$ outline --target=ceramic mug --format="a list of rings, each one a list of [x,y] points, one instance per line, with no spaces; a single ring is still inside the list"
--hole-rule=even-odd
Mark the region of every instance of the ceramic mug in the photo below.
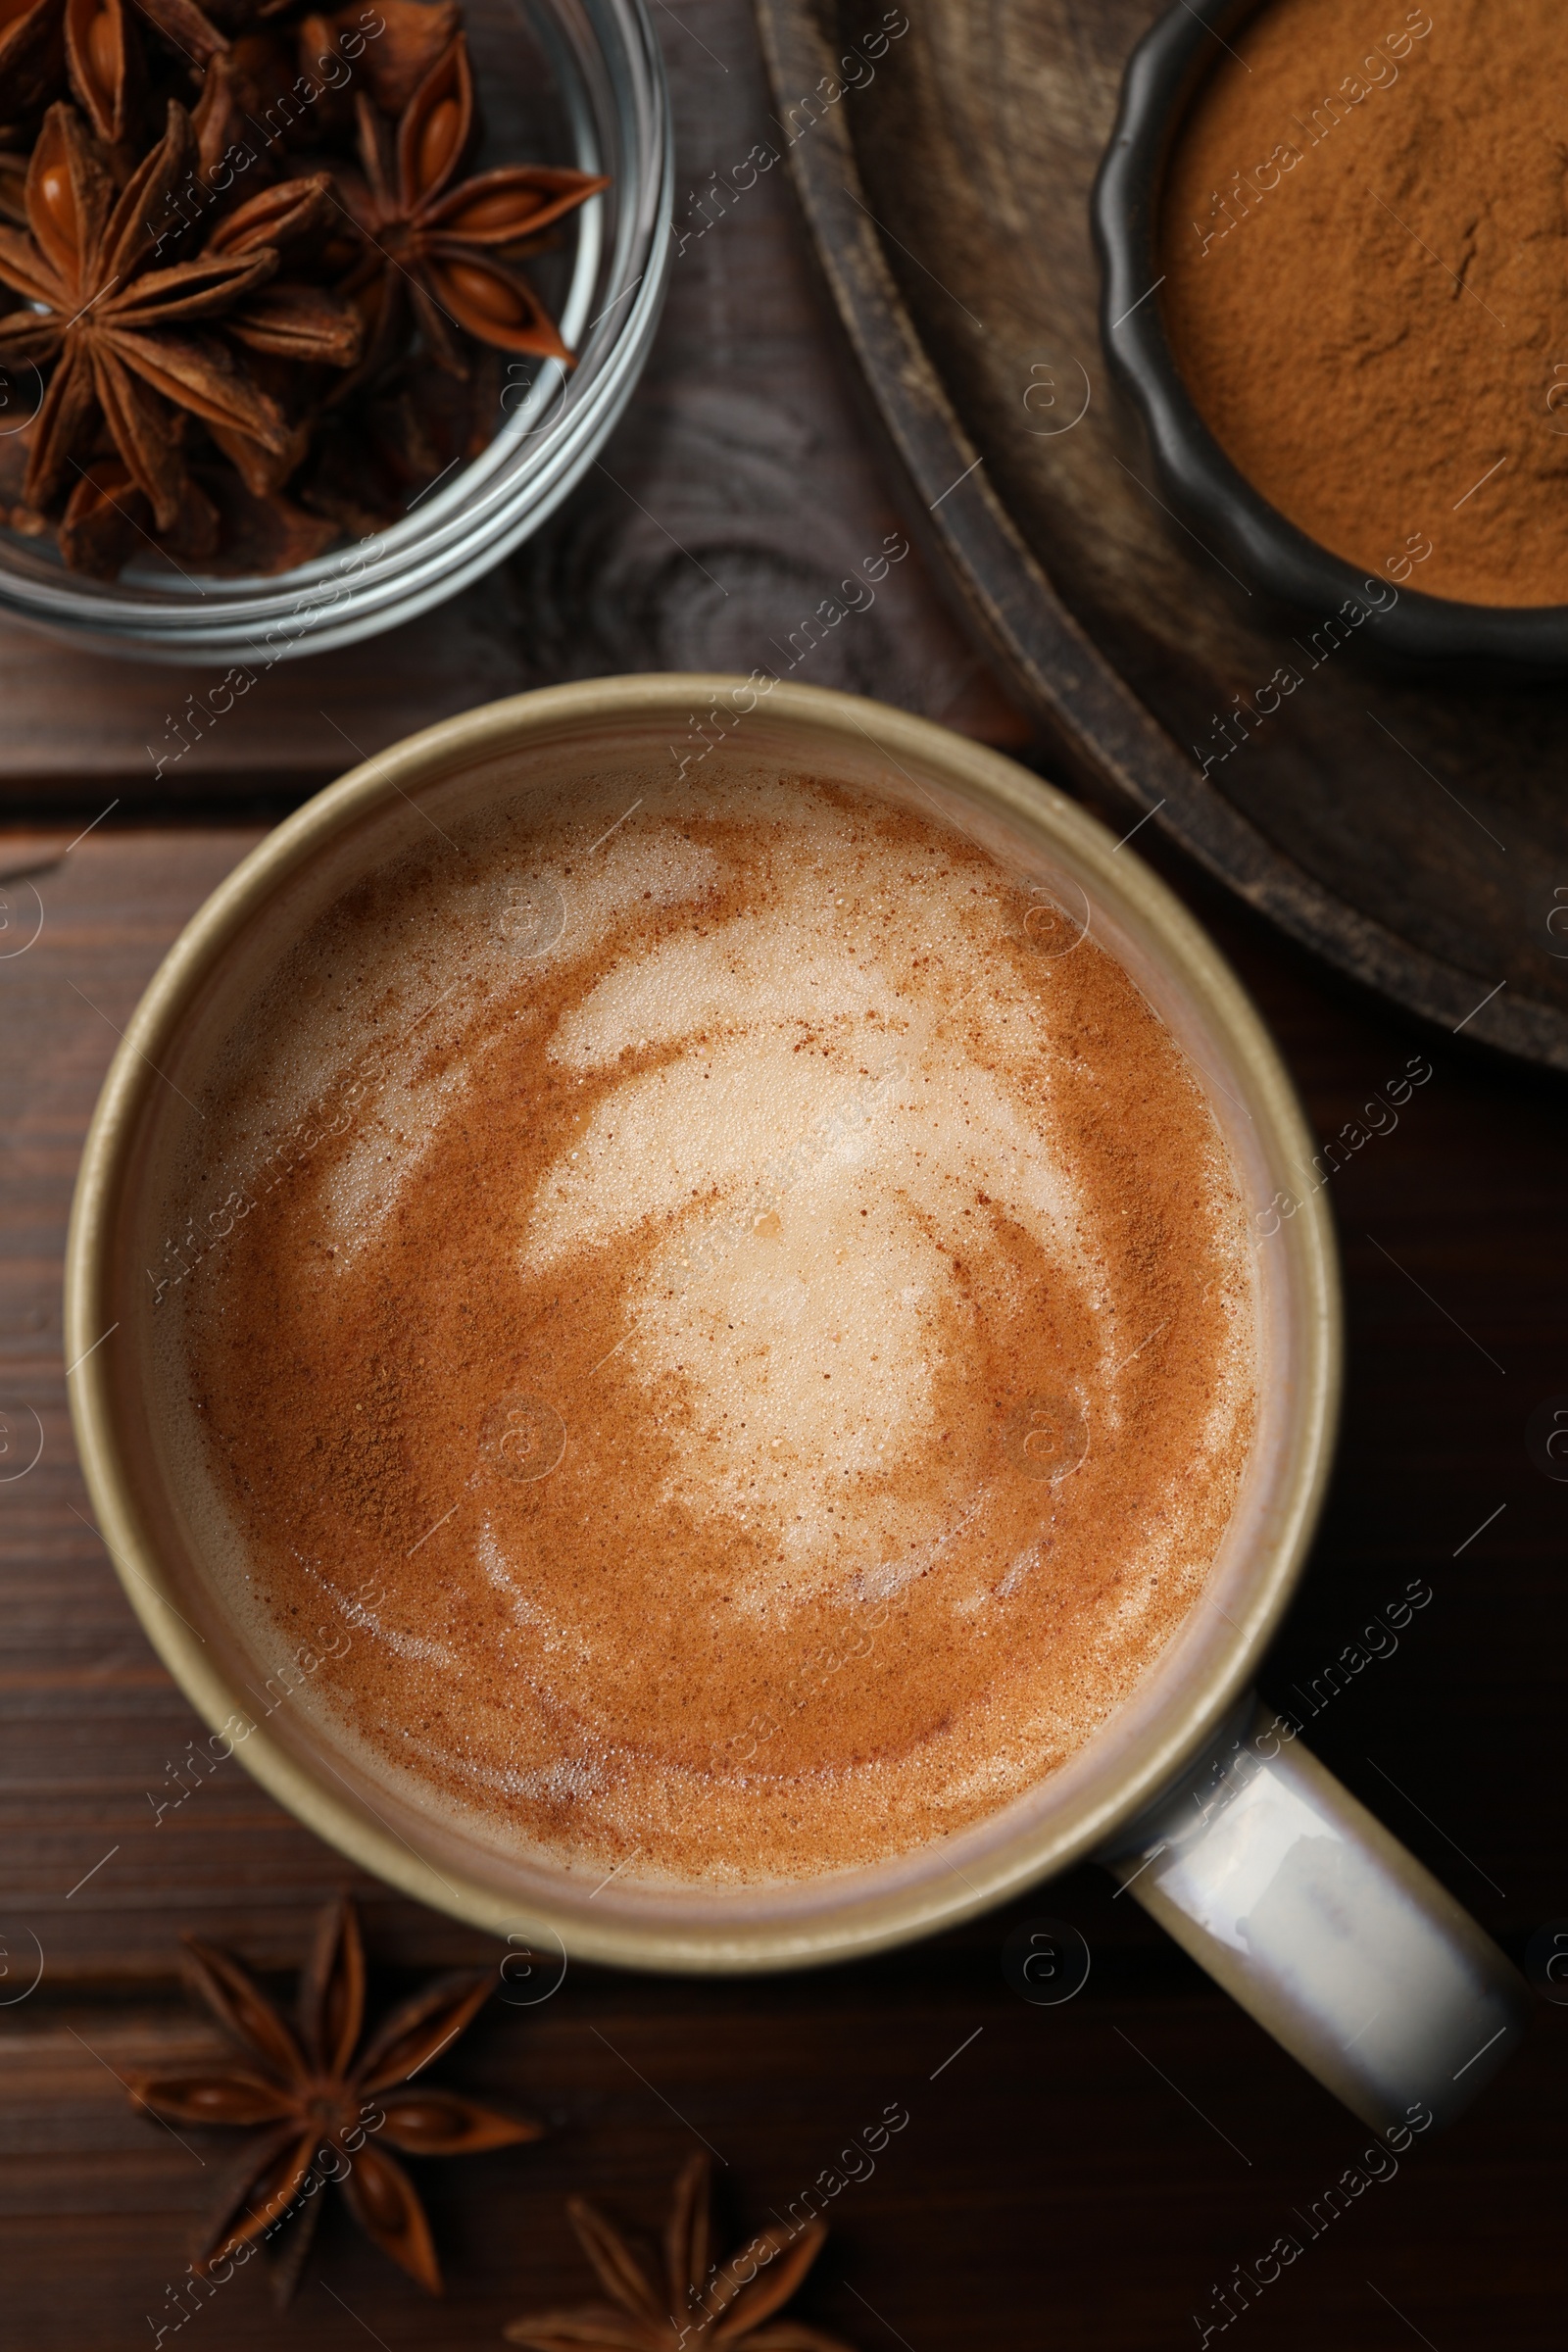
[[[214,1754],[235,1752],[277,1800],[366,1870],[521,1949],[660,1970],[730,1972],[825,1963],[899,1943],[997,1904],[1086,1856],[1100,1857],[1205,1968],[1357,2114],[1380,2130],[1456,2111],[1520,2038],[1525,1989],[1505,1959],[1441,1887],[1249,1692],[1301,1570],[1330,1467],[1340,1385],[1340,1302],[1331,1225],[1320,1195],[1278,1212],[1313,1144],[1274,1047],[1243,990],[1206,936],[1154,875],[1080,808],[1002,756],[881,705],[757,677],[642,676],[551,688],[458,716],[368,761],[302,808],[248,856],[192,919],[154,977],[106,1078],[78,1179],[67,1259],[67,1348],[75,1435],[100,1528],[149,1638],[211,1729]],[[242,1629],[208,1559],[186,1387],[157,1323],[168,1285],[220,1265],[221,1211],[168,1236],[158,1207],[225,1039],[300,932],[357,879],[464,811],[542,786],[621,770],[649,786],[692,772],[710,794],[758,769],[833,776],[893,803],[948,815],[1043,895],[1055,946],[1068,953],[1086,928],[1125,965],[1184,1049],[1229,1147],[1256,1230],[1259,1413],[1237,1504],[1200,1599],[1102,1732],[1026,1795],[962,1833],[881,1865],[798,1883],[683,1890],[619,1877],[590,1893],[585,1876],[504,1850],[477,1814],[440,1813],[417,1782],[366,1764],[270,1637]]]

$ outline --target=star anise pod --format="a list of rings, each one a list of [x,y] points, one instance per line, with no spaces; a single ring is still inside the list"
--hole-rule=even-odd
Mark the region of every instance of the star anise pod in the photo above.
[[[691,2158],[678,2178],[663,2236],[662,2267],[646,2262],[602,2212],[586,2199],[572,2198],[566,2206],[571,2225],[609,2301],[525,2316],[506,2326],[505,2338],[538,2352],[700,2352],[705,2337],[714,2352],[847,2352],[839,2340],[792,2321],[767,2324],[799,2288],[826,2238],[826,2226],[814,2217],[796,2230],[783,2224],[763,2230],[720,2267],[711,2262],[710,2166],[706,2154]]]
[[[122,159],[122,177],[135,161],[151,84],[172,72],[184,82],[197,82],[227,47],[222,35],[194,0],[65,0],[65,54],[71,89],[100,143]]]
[[[377,108],[392,118],[400,116],[422,81],[448,48],[460,27],[461,14],[455,0],[377,0],[377,13],[386,24],[385,34],[365,48],[358,65]],[[354,23],[355,10],[346,7],[334,22],[345,29]]]
[[[137,2074],[125,2078],[138,2104],[167,2122],[249,2127],[258,2133],[204,2231],[193,2265],[198,2274],[271,2230],[307,2192],[317,2159],[334,2154],[348,2206],[370,2239],[430,2292],[440,2292],[440,2273],[426,2218],[413,2183],[386,2147],[424,2157],[469,2154],[537,2138],[541,2125],[504,2115],[450,2091],[414,2084],[414,2079],[467,2027],[487,1996],[492,1981],[487,1974],[463,1973],[440,1978],[395,2010],[362,2041],[366,1967],[354,1907],[342,1899],[321,1914],[312,1958],[299,1979],[296,2024],[290,2023],[237,1958],[187,1937],[194,1985],[240,2046],[244,2058],[186,2076]],[[282,2265],[289,2287],[301,2264]]]
[[[267,576],[293,569],[324,553],[338,535],[337,526],[328,519],[312,514],[278,491],[261,497],[252,493],[230,467],[215,465],[198,467],[198,482],[218,512],[220,522],[220,553],[206,568],[231,576]]]
[[[51,107],[33,151],[25,189],[30,237],[0,228],[0,278],[32,305],[0,318],[0,366],[56,363],[36,422],[24,493],[28,507],[44,510],[70,475],[76,450],[91,445],[101,419],[130,476],[151,503],[160,531],[174,527],[188,481],[179,453],[180,410],[276,451],[287,440],[283,419],[217,336],[179,331],[230,310],[277,270],[275,250],[205,257],[152,270],[171,193],[189,167],[193,149],[189,117],[171,101],[166,133],[117,198],[104,155],[68,104]]]
[[[360,358],[362,323],[359,312],[337,293],[290,274],[283,274],[244,294],[223,318],[224,331],[252,348],[293,361],[348,368]],[[316,240],[336,211],[329,174],[323,172],[280,182],[263,190],[224,217],[208,238],[206,254],[233,258],[271,250],[285,267],[292,251]]]
[[[69,568],[103,579],[114,579],[131,557],[159,544],[150,504],[118,459],[99,456],[77,469],[75,482],[56,530],[61,553]],[[162,541],[187,561],[205,562],[216,555],[220,540],[220,514],[210,499],[193,479],[185,478],[179,512]]]
[[[392,134],[367,95],[358,100],[359,141],[366,185],[345,184],[370,250],[360,278],[372,327],[367,372],[379,366],[396,344],[406,300],[433,358],[453,374],[467,373],[456,328],[498,350],[573,363],[546,309],[510,262],[609,182],[605,178],[568,169],[513,165],[462,180],[478,130],[466,38],[459,33],[416,89]]]
[[[146,69],[141,47],[140,21],[128,0],[66,0],[66,47],[71,85],[97,138],[107,147],[117,146],[132,135],[141,107]]]
[[[255,498],[274,498],[298,470],[311,444],[309,368],[347,369],[361,357],[362,321],[358,311],[338,293],[292,273],[291,249],[309,246],[336,206],[326,173],[289,180],[263,190],[224,218],[208,239],[207,252],[230,257],[270,249],[277,255],[281,274],[243,296],[221,320],[223,333],[245,347],[245,367],[286,422],[283,442],[269,448],[246,432],[209,423],[209,436],[236,469],[247,491]]]
[[[204,570],[231,576],[265,576],[291,569],[323,554],[339,532],[336,523],[309,513],[277,491],[254,494],[229,466],[198,463],[193,469],[184,508],[172,532],[156,534],[150,506],[117,459],[96,458],[83,467],[57,526],[58,542],[68,568],[112,581],[130,558],[155,547],[184,563],[198,562]],[[12,528],[23,527],[24,510],[12,515]],[[6,504],[0,484],[0,510]]]

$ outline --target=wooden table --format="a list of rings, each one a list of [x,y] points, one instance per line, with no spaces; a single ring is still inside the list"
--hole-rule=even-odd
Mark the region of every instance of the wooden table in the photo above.
[[[220,2134],[172,2134],[134,2117],[116,2075],[216,2046],[177,1989],[178,1936],[193,1930],[288,1968],[323,1896],[347,1886],[363,1900],[380,2000],[427,1967],[497,1957],[485,1942],[356,1877],[230,1765],[160,1819],[196,1721],[146,1646],[91,1525],[65,1416],[58,1288],[74,1162],[117,1033],[175,929],[274,814],[344,763],[337,727],[368,749],[463,704],[551,679],[631,667],[756,666],[899,518],[819,310],[782,172],[764,177],[704,235],[695,200],[766,133],[766,102],[745,0],[692,0],[662,15],[682,144],[682,250],[662,340],[634,414],[570,510],[504,574],[410,634],[278,672],[270,695],[152,785],[147,749],[196,679],[96,664],[5,635],[7,875],[0,984],[5,1121],[0,1166],[0,1476],[43,1440],[37,1465],[0,1485],[4,1842],[0,1873],[0,2231],[9,2338],[25,2352],[147,2346],[174,2324],[189,2233],[226,2158]],[[833,2239],[798,2308],[864,2352],[1191,2344],[1215,2287],[1289,2230],[1306,2249],[1238,2326],[1278,2347],[1558,2347],[1562,2341],[1561,2150],[1568,2111],[1568,2013],[1543,2002],[1530,2046],[1471,2116],[1311,2240],[1298,2220],[1355,2158],[1366,2134],[1090,1868],[987,1921],[879,1962],[799,1978],[691,1984],[577,1968],[537,2007],[497,2003],[437,2074],[535,2111],[552,2126],[540,2145],[421,2170],[450,2285],[438,2312],[336,2219],[292,2312],[275,2315],[253,2269],[184,2321],[178,2339],[216,2346],[490,2346],[506,2318],[587,2292],[562,2201],[583,2189],[654,2223],[677,2164],[704,2138],[723,2156],[722,2198],[737,2236],[797,2196],[892,2099],[910,2124],[835,2205]],[[1349,1279],[1350,1383],[1340,1467],[1321,1543],[1267,1679],[1282,1699],[1312,1683],[1413,1575],[1435,1592],[1393,1654],[1364,1668],[1311,1726],[1316,1748],[1514,1951],[1568,1904],[1560,1848],[1565,1490],[1541,1475],[1525,1445],[1531,1412],[1568,1385],[1562,1093],[1357,1003],[1176,874],[1239,963],[1276,1028],[1320,1134],[1330,1136],[1418,1050],[1431,1053],[1434,1080],[1332,1180]],[[1026,734],[911,560],[813,655],[810,671],[1022,749]],[[1094,1954],[1088,1987],[1063,2008],[1027,2007],[1004,1984],[999,1951],[1011,1926],[1050,1916],[1077,1925]]]

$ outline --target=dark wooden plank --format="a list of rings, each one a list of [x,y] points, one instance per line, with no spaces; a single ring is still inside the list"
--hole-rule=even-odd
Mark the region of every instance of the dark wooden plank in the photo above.
[[[916,15],[883,52],[863,43],[881,18],[852,0],[759,0],[779,116],[824,273],[933,553],[1083,787],[1132,816],[1148,812],[1210,873],[1317,953],[1448,1031],[1457,1026],[1516,1054],[1568,1068],[1568,967],[1546,928],[1568,854],[1559,787],[1568,703],[1560,691],[1477,693],[1439,679],[1392,681],[1350,651],[1318,664],[1172,521],[1102,360],[1087,201],[1130,46],[1159,12],[1158,0],[1030,0],[1002,12],[960,5]],[[1262,734],[1200,777],[1214,715],[1267,682],[1288,662],[1306,679]]]
[[[315,2272],[285,2323],[271,2309],[254,2266],[197,2303],[193,2341],[342,2347],[367,2328],[385,2345],[491,2346],[508,2317],[582,2298],[588,2283],[561,2209],[566,2193],[590,2193],[645,2225],[661,2219],[674,2168],[704,2139],[715,2150],[730,2242],[850,2170],[864,2176],[830,2199],[834,2238],[799,2308],[862,2352],[1015,2341],[1137,2348],[1191,2340],[1215,2286],[1288,2231],[1301,2248],[1253,2322],[1288,2352],[1319,2352],[1326,2339],[1392,2352],[1406,2319],[1446,2352],[1502,2344],[1543,2352],[1560,2342],[1560,2298],[1550,2247],[1556,2204],[1543,2142],[1568,2082],[1568,2037],[1544,2035],[1462,2132],[1410,2151],[1397,2173],[1311,2236],[1313,2206],[1361,2155],[1367,2137],[1237,2014],[1209,1995],[1150,1987],[1088,1991],[1063,2011],[1028,2009],[1006,1992],[988,1938],[904,1974],[890,1965],[779,1986],[719,1987],[708,1996],[583,1972],[537,2013],[491,2013],[440,2077],[542,2116],[552,2128],[543,2143],[491,2157],[417,2167],[449,2279],[440,2318],[329,2210]],[[133,2116],[110,2070],[202,2056],[216,2041],[173,2009],[82,2006],[49,2012],[3,2042],[8,2151],[0,2163],[0,2231],[16,2341],[114,2352],[179,2309],[172,2295],[230,2136],[191,2130],[177,2141]],[[909,2119],[869,2169],[852,2146],[890,2107]]]
[[[397,635],[395,656],[388,662],[376,642],[261,670],[241,701],[223,695],[227,715],[215,716],[212,696],[226,669],[114,660],[52,642],[8,619],[0,619],[0,687],[8,721],[0,748],[0,791],[11,806],[79,809],[84,819],[112,798],[166,806],[218,793],[300,798],[353,761],[345,734],[370,751],[459,709],[519,690],[530,682],[519,659],[521,627],[517,597],[503,573]]]

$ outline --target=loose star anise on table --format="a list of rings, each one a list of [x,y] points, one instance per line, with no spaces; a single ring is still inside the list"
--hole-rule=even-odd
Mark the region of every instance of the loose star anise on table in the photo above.
[[[800,2287],[827,2237],[825,2224],[814,2218],[798,2229],[770,2225],[721,2265],[713,2263],[710,2159],[699,2153],[679,2175],[662,2239],[662,2264],[645,2259],[600,2210],[585,2198],[568,2200],[568,2219],[609,2301],[528,2315],[506,2326],[505,2338],[538,2352],[700,2352],[705,2339],[714,2352],[847,2352],[838,2340],[799,2323],[771,2319]]]
[[[440,2273],[428,2224],[414,2184],[386,2147],[422,2157],[469,2154],[537,2138],[544,2127],[413,2080],[472,2022],[493,1981],[471,1971],[440,1978],[396,2009],[362,2041],[366,1964],[355,1911],[345,1899],[322,1912],[312,1955],[300,1978],[292,2025],[240,1960],[192,1938],[186,1938],[193,1984],[240,2048],[233,2062],[183,2075],[133,2073],[125,2078],[137,2104],[166,2123],[245,2127],[257,2134],[203,2231],[193,2266],[199,2275],[275,2229],[309,2195],[273,2276],[280,2301],[286,2301],[305,2260],[319,2202],[318,2160],[332,2155],[349,2209],[373,2242],[429,2291],[440,2292]]]

